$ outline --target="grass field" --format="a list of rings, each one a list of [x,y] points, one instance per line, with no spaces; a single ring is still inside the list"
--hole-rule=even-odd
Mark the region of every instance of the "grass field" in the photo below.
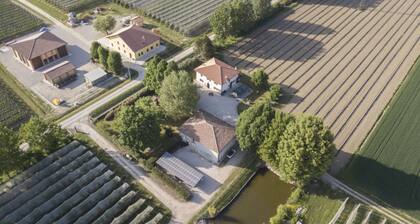
[[[420,221],[420,148],[419,144],[420,132],[420,59],[419,57],[409,73],[407,78],[385,112],[385,113],[365,143],[346,168],[340,175],[346,182],[360,190],[384,201],[395,208],[400,210],[416,218]]]
[[[0,0],[0,42],[4,41],[9,40],[21,34],[37,29],[43,25],[43,21],[29,12],[17,5],[13,3],[9,0]]]
[[[357,150],[392,97],[417,57],[420,47],[418,37],[420,33],[419,25],[420,2],[415,0],[400,1],[384,0],[373,0],[363,1],[367,10],[360,10],[360,0],[303,0],[293,9],[280,14],[262,25],[224,52],[226,62],[248,74],[261,67],[269,74],[271,82],[281,84],[282,88],[289,93],[289,100],[285,104],[283,110],[287,112],[313,114],[323,119],[335,136],[335,143],[340,152],[334,162],[333,171],[339,171],[351,158],[351,154]]]

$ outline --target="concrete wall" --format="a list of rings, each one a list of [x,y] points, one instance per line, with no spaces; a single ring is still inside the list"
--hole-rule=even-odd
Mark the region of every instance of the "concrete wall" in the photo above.
[[[138,59],[139,58],[148,52],[160,46],[160,40],[156,41],[140,50],[136,52],[133,52],[121,38],[117,36],[118,37],[113,37],[109,38],[109,39],[111,43],[111,47],[116,51],[123,55],[124,55],[128,58],[134,59]],[[138,41],[142,41],[140,37]]]

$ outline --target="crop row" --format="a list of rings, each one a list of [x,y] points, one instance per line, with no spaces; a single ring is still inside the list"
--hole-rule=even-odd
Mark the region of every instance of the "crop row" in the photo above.
[[[98,0],[46,0],[47,2],[60,8],[63,10],[68,11],[75,11],[83,9],[89,6],[91,6],[102,1]]]
[[[9,223],[125,223],[160,223],[164,216],[156,211],[148,200],[142,198],[129,188],[131,187],[117,176],[90,151],[75,141],[69,145],[59,150],[7,183],[3,184],[0,188],[4,193],[0,194],[0,222]]]
[[[147,15],[163,22],[170,26],[170,27],[187,35],[195,35],[207,29],[208,25],[208,19],[215,9],[225,1],[221,0],[195,0],[197,1],[189,0],[176,0],[172,1],[160,0],[124,0],[122,1],[132,7],[143,9]]]
[[[33,15],[19,6],[13,3],[9,0],[2,0],[0,3],[0,41],[15,37],[16,36],[25,32],[33,30],[39,27],[43,24],[42,20]]]

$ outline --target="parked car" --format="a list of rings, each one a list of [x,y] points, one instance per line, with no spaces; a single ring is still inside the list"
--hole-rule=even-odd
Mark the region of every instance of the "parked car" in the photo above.
[[[47,27],[43,27],[39,29],[39,32],[45,32],[50,30],[47,28]]]

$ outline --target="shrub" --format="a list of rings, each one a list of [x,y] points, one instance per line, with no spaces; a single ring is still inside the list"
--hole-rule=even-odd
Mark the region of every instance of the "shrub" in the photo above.
[[[276,213],[276,215],[271,218],[270,219],[270,224],[284,224],[289,222],[287,221],[293,218],[293,210],[291,207],[282,204],[278,206]]]
[[[270,97],[271,101],[276,102],[278,102],[280,100],[281,94],[281,89],[280,85],[276,84],[270,87]]]
[[[268,79],[268,74],[266,74],[263,70],[259,69],[260,70],[257,70],[251,74],[251,79],[253,83],[258,90],[267,90],[269,86]]]
[[[298,203],[302,199],[305,194],[304,190],[300,187],[297,187],[291,194],[288,199],[287,202],[289,204],[294,204]]]

